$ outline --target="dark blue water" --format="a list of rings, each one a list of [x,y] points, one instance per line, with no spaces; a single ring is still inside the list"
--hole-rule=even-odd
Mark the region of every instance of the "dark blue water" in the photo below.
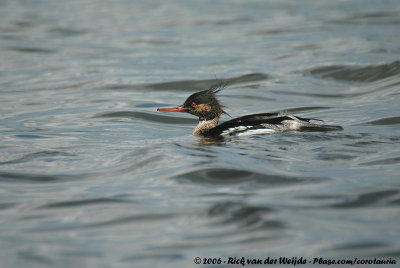
[[[194,258],[257,258],[276,257],[375,258],[400,260],[400,5],[398,1],[128,1],[10,1],[0,1],[0,267],[192,267]],[[223,140],[205,140],[191,135],[197,119],[189,115],[158,113],[156,107],[173,107],[181,104],[192,93],[222,83],[229,84],[218,96],[232,118],[251,113],[284,111],[301,116],[321,119],[330,124],[343,126],[344,131],[326,132],[289,132],[277,134],[236,137]]]

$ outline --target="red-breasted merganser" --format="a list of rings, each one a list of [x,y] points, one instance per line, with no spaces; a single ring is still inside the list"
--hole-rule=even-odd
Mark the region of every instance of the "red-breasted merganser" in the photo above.
[[[190,95],[182,105],[175,108],[158,108],[157,111],[170,112],[185,112],[199,117],[199,122],[192,134],[197,136],[216,137],[222,135],[241,135],[269,133],[288,131],[321,131],[342,130],[342,126],[326,125],[311,122],[312,120],[319,121],[323,120],[303,118],[283,113],[264,113],[247,115],[227,121],[219,125],[218,122],[221,115],[225,113],[215,95],[221,89],[208,89]]]

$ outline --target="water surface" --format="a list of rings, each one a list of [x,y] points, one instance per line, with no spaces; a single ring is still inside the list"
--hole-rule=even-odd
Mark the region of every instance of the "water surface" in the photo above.
[[[247,1],[112,1],[1,1],[0,7],[0,267],[192,267],[194,257],[274,257],[393,258],[399,261],[400,247],[400,145],[400,6],[398,1]],[[324,132],[296,132],[238,137],[221,140],[202,139],[191,135],[197,120],[189,115],[158,113],[156,108],[179,105],[193,92],[220,84],[228,84],[218,97],[232,117],[253,113],[283,111],[343,126],[344,131]]]

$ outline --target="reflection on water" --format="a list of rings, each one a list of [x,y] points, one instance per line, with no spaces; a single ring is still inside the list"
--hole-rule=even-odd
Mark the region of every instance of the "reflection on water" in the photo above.
[[[324,2],[304,1],[287,4],[279,1],[200,2],[175,0],[167,3],[156,1],[114,1],[112,5],[105,1],[45,1],[40,2],[18,1],[0,1],[0,231],[2,267],[153,267],[158,266],[191,267],[195,257],[208,258],[284,256],[347,258],[394,258],[399,261],[400,150],[399,107],[400,63],[399,2],[390,0],[381,5],[374,2],[358,1]],[[328,124],[344,126],[342,131],[322,132],[294,132],[215,139],[194,137],[191,133],[198,121],[192,115],[157,114],[156,108],[181,104],[189,94],[221,84],[226,86],[219,94],[219,99],[232,117],[265,112],[286,112],[308,118],[319,118]],[[225,114],[221,121],[230,120]]]

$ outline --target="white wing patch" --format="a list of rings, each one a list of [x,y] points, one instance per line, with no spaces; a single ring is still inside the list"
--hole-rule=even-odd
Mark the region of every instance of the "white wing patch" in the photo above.
[[[230,128],[226,130],[225,130],[220,134],[224,135],[228,135],[238,131],[243,131],[248,129],[252,126],[237,126],[239,127]]]
[[[240,136],[249,135],[262,134],[273,133],[277,131],[275,130],[268,125],[264,125],[265,128],[260,128],[250,129],[254,126],[240,126],[232,128],[230,128],[222,132],[221,135],[226,135],[235,134],[235,132],[240,132],[235,135]]]
[[[266,128],[264,129],[251,129],[247,131],[237,134],[237,136],[256,135],[259,134],[267,134],[274,133],[277,131],[273,129]]]

